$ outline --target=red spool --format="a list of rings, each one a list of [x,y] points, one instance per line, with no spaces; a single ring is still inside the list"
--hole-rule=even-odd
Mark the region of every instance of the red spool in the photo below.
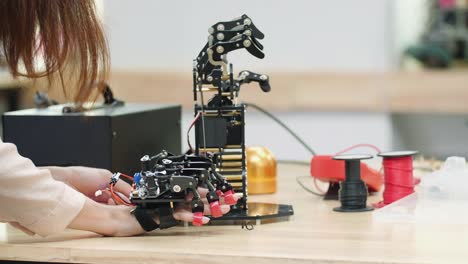
[[[383,194],[383,201],[376,205],[376,207],[383,207],[411,194],[414,192],[415,181],[413,174],[413,160],[412,156],[418,152],[408,151],[400,152],[394,152],[380,153],[379,156],[383,157],[384,183],[385,188]]]

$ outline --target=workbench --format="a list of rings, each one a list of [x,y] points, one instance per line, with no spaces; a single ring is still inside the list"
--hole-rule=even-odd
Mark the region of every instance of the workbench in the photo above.
[[[301,165],[281,164],[278,171],[279,177],[278,193],[271,195],[263,195],[249,196],[249,200],[267,202],[293,204],[295,213],[288,221],[256,225],[253,230],[249,231],[238,226],[226,226],[218,225],[198,227],[176,227],[161,231],[157,230],[141,236],[131,237],[102,237],[93,233],[69,230],[61,234],[46,238],[30,237],[4,224],[0,225],[0,259],[7,260],[86,263],[266,263],[355,263],[468,263],[468,226],[464,225],[443,226],[439,225],[422,225],[395,223],[379,223],[372,220],[372,212],[358,213],[339,213],[331,210],[339,205],[339,201],[326,201],[303,190],[295,181],[296,176],[309,174],[308,166]],[[380,195],[373,195],[369,202],[380,201]]]

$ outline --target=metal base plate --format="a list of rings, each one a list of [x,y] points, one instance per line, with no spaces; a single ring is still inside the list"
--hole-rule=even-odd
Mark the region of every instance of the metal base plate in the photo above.
[[[259,220],[266,219],[281,218],[293,215],[294,213],[292,205],[276,204],[266,203],[262,203],[248,202],[248,210],[240,209],[233,209],[227,214],[219,218],[211,218],[211,221],[236,220]]]

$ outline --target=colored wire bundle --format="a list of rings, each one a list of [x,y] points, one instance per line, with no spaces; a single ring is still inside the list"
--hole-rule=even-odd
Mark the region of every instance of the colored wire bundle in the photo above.
[[[374,150],[378,153],[382,152],[381,151],[379,148],[374,145],[365,143],[361,143],[363,144],[357,144],[340,151],[334,155],[336,156],[341,155],[357,148],[360,148],[365,147],[370,148]]]
[[[134,206],[134,204],[127,202],[121,193],[115,191],[114,188],[120,177],[121,176],[131,181],[133,181],[133,177],[130,176],[122,173],[115,173],[112,177],[108,188],[102,190],[98,190],[95,194],[95,196],[100,196],[105,191],[109,191],[112,198],[116,204],[120,204],[128,206]]]

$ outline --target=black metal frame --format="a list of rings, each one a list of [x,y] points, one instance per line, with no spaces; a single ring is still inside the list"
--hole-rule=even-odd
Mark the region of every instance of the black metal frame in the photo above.
[[[257,39],[264,39],[264,34],[259,31],[247,14],[231,21],[215,23],[209,30],[208,42],[194,60],[193,71],[193,82],[194,116],[198,118],[195,122],[195,154],[200,156],[214,154],[217,158],[214,162],[216,168],[230,183],[234,191],[242,196],[228,214],[215,220],[242,220],[244,226],[248,221],[265,219],[286,217],[293,214],[292,206],[284,205],[257,203],[248,203],[248,196],[245,136],[245,113],[246,105],[236,103],[241,85],[256,81],[264,93],[271,90],[268,76],[244,70],[240,72],[236,79],[233,75],[233,66],[227,62],[227,54],[231,51],[238,49],[245,49],[254,56],[261,59],[264,57],[263,46]],[[232,149],[240,150],[240,160],[236,160],[237,172],[243,177],[233,179],[231,172],[226,172],[227,163],[223,162],[223,156],[229,155]],[[207,92],[215,92],[214,96],[206,103],[204,99]],[[234,147],[229,145],[234,137],[236,143]],[[233,128],[237,126],[238,132]],[[197,101],[200,96],[201,102]]]
[[[210,205],[211,217],[217,220],[242,220],[245,225],[249,220],[285,217],[293,214],[292,206],[271,204],[250,204],[253,210],[249,210],[247,182],[245,135],[245,113],[246,105],[236,103],[241,85],[256,81],[264,92],[270,92],[269,77],[265,75],[242,70],[237,79],[233,78],[233,66],[229,63],[229,73],[227,69],[227,52],[244,47],[255,56],[263,58],[262,46],[254,37],[263,38],[263,34],[253,24],[249,17],[244,15],[238,19],[228,22],[219,22],[210,29],[209,41],[194,61],[193,74],[193,88],[195,124],[195,148],[192,153],[176,156],[164,151],[153,157],[146,155],[141,159],[142,171],[134,179],[135,188],[130,197],[131,202],[135,203],[139,208],[148,210],[163,209],[170,215],[175,204],[183,202],[188,193],[193,193],[194,197],[191,202],[191,208],[194,215],[194,224],[200,225],[203,211],[203,203],[196,187],[208,188],[207,198]],[[223,215],[220,209],[219,199],[224,198],[224,203],[233,206],[227,215]],[[221,32],[233,37],[229,40],[219,39],[215,41],[213,35]],[[204,93],[210,91],[217,92],[208,102],[204,102]],[[243,32],[231,32],[227,34],[226,30],[240,30]],[[235,193],[243,196],[236,201]],[[266,214],[262,208],[270,208]],[[202,103],[198,104],[198,93]]]
[[[237,113],[240,118],[240,128],[241,128],[239,137],[240,148],[234,148],[227,145],[209,146],[205,147],[199,139],[203,137],[203,129],[199,129],[202,125],[201,120],[197,122],[199,125],[195,127],[195,155],[201,155],[207,149],[217,149],[216,153],[219,157],[216,163],[216,167],[231,184],[239,183],[239,179],[232,179],[231,175],[235,175],[230,172],[226,173],[223,169],[227,168],[223,164],[223,156],[234,154],[230,150],[240,149],[240,153],[234,153],[241,156],[241,163],[240,170],[235,172],[241,172],[241,188],[232,187],[237,193],[241,193],[242,197],[238,202],[238,204],[232,209],[247,209],[247,173],[246,164],[245,131],[245,105],[241,104],[237,105],[217,107],[218,108],[208,107],[202,107],[195,103],[195,117],[200,111],[203,116],[203,111],[213,111],[218,113],[218,115],[212,116],[205,116],[205,122],[211,118],[230,118],[227,116],[223,116],[223,114],[228,112],[233,113]],[[230,165],[229,168],[233,168]]]

